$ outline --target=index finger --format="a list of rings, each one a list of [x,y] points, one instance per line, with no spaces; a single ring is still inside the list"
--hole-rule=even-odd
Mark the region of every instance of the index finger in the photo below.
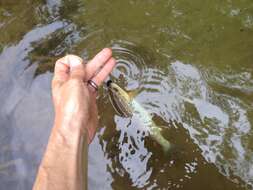
[[[89,79],[96,75],[99,71],[109,60],[112,56],[112,50],[109,48],[105,48],[97,54],[93,59],[86,64],[86,67],[87,79]]]
[[[105,64],[101,70],[100,70],[96,76],[92,78],[92,81],[96,83],[99,87],[109,75],[112,71],[114,67],[116,64],[116,60],[114,58],[110,58]]]

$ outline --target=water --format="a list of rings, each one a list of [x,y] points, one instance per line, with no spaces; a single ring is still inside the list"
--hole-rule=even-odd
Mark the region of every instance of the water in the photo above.
[[[163,128],[163,135],[176,145],[176,149],[171,155],[164,155],[161,149],[142,129],[142,125],[137,118],[123,118],[117,115],[111,105],[105,88],[101,89],[98,103],[100,123],[98,132],[89,149],[89,189],[249,189],[253,189],[253,132],[252,128],[253,118],[252,102],[253,98],[252,62],[253,58],[253,2],[249,0],[200,1],[196,0],[187,2],[179,0],[139,1],[109,1],[103,0],[83,1],[41,0],[8,1],[0,0],[0,106],[0,189],[31,189],[42,154],[45,148],[53,121],[54,114],[51,101],[50,86],[54,61],[67,53],[74,53],[88,60],[104,47],[112,47],[118,63],[111,77],[115,81],[123,88],[136,91],[136,98],[153,117],[154,121]]]

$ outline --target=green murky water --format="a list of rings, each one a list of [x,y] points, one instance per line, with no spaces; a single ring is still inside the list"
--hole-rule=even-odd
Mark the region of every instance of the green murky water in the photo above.
[[[82,0],[65,1],[61,0],[36,0],[10,1],[0,0],[0,135],[0,189],[31,189],[39,163],[53,123],[53,111],[51,102],[50,87],[53,66],[56,59],[68,53],[77,54],[88,60],[104,47],[112,47],[118,63],[112,74],[111,78],[127,90],[139,90],[136,98],[153,117],[157,124],[165,126],[162,134],[176,145],[176,150],[169,155],[164,155],[160,147],[146,134],[142,131],[142,125],[137,118],[122,118],[115,113],[108,99],[106,89],[101,89],[99,99],[100,123],[97,135],[89,150],[89,189],[208,189],[212,190],[225,189],[253,189],[253,109],[253,76],[253,2],[249,0],[203,0],[184,1],[180,0],[113,1],[101,0],[86,1]]]

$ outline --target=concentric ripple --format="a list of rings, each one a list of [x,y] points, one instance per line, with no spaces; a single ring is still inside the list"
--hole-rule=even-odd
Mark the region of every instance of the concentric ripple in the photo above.
[[[120,165],[120,168],[110,168],[121,176],[128,176],[134,186],[139,188],[148,187],[167,187],[183,187],[185,183],[199,173],[206,163],[214,163],[220,172],[234,182],[240,184],[240,179],[252,185],[253,169],[252,151],[247,148],[249,142],[244,142],[251,130],[251,125],[247,116],[247,108],[243,103],[232,97],[215,91],[208,84],[207,79],[202,76],[201,70],[191,65],[176,61],[172,63],[168,66],[167,71],[162,72],[159,69],[150,67],[149,59],[145,59],[145,55],[139,54],[138,47],[132,44],[123,42],[116,42],[113,47],[119,62],[111,77],[125,89],[137,91],[136,96],[137,101],[141,103],[145,109],[149,111],[158,125],[166,125],[167,129],[164,132],[165,137],[183,149],[176,158],[165,158],[157,146],[142,129],[142,123],[136,118],[121,118],[115,114],[114,121],[117,127],[117,135],[113,142],[117,141],[117,149],[120,151],[118,156],[114,157],[115,165]],[[157,171],[166,173],[167,177],[165,186],[160,180],[161,176],[157,175]],[[170,173],[177,168],[178,178]],[[110,152],[107,148],[106,151]],[[215,170],[215,168],[209,170]]]

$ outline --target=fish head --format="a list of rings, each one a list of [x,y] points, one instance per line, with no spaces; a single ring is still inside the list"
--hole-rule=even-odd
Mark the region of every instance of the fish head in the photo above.
[[[127,103],[130,103],[131,99],[127,92],[120,87],[120,86],[115,83],[111,81],[108,81],[107,84],[108,89],[113,95],[115,97],[122,100]]]
[[[120,115],[125,117],[129,117],[132,115],[131,104],[132,100],[126,91],[124,90],[118,85],[110,80],[110,81],[107,82],[107,85],[110,99],[112,104],[115,109]]]

